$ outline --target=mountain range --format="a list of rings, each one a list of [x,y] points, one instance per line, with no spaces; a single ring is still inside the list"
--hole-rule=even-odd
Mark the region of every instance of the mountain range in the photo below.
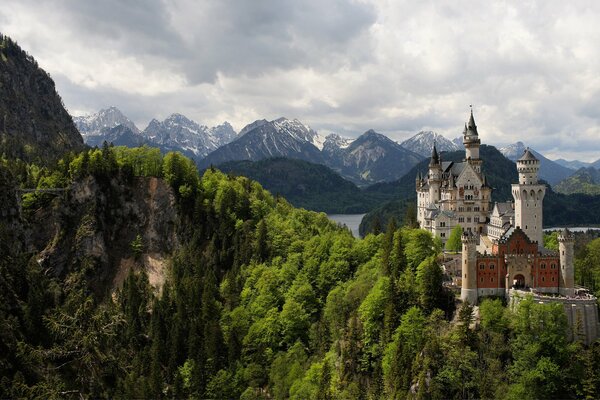
[[[547,158],[535,150],[530,148],[530,150],[540,161],[539,177],[547,182],[551,185],[553,185],[568,177],[573,174],[573,170]],[[515,143],[499,149],[502,154],[511,161],[515,161],[522,156],[526,149],[527,148],[523,142],[519,141]]]
[[[144,130],[140,131],[138,127],[116,107],[110,107],[91,115],[74,117],[73,119],[85,142],[91,146],[99,146],[105,141],[118,145],[122,145],[131,147],[146,144],[150,146],[158,147],[165,152],[170,151],[180,151],[191,158],[198,159],[202,158],[211,152],[235,139],[237,135],[231,125],[226,122],[215,127],[208,127],[197,123],[180,114],[173,114],[162,121],[153,119]]]

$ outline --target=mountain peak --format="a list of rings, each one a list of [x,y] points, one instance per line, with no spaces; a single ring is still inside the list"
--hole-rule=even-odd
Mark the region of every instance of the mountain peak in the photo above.
[[[95,113],[85,116],[74,117],[73,120],[84,139],[89,136],[96,136],[101,135],[104,130],[110,129],[120,125],[126,126],[128,128],[135,134],[139,134],[141,132],[132,121],[128,118],[115,106],[110,106]]]
[[[410,138],[401,143],[401,146],[418,154],[427,158],[431,153],[434,142],[438,151],[456,151],[462,149],[462,142],[460,146],[456,143],[433,131],[421,131]]]

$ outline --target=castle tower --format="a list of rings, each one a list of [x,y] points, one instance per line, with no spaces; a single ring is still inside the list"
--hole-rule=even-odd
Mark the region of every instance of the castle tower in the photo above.
[[[475,170],[479,173],[481,172],[481,167],[482,161],[479,157],[479,150],[481,142],[478,135],[477,127],[474,120],[472,109],[469,120],[467,124],[465,124],[465,128],[463,132],[463,142],[465,149],[465,157],[467,161],[473,165]]]
[[[431,159],[429,165],[429,174],[428,178],[429,190],[429,203],[433,204],[439,201],[441,197],[440,191],[441,187],[442,174],[441,161],[437,151],[435,143],[433,144]]]
[[[477,255],[476,248],[478,240],[477,241],[477,236],[473,235],[470,231],[465,231],[462,236],[461,240],[462,244],[462,280],[461,297],[462,301],[466,301],[473,305],[477,304],[478,295],[477,284]]]
[[[566,227],[558,236],[561,273],[559,290],[560,294],[569,296],[574,294],[574,236]]]
[[[520,227],[531,240],[537,242],[539,246],[543,246],[543,218],[542,209],[543,199],[545,195],[546,185],[538,183],[539,160],[531,153],[528,147],[522,156],[517,161],[517,168],[519,176],[519,183],[512,185],[512,193],[515,204],[515,226]]]

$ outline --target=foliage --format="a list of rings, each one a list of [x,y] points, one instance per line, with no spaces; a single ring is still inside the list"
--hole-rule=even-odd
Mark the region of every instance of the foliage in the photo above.
[[[229,176],[210,168],[200,176],[190,161],[175,153],[163,157],[150,148],[129,149],[106,146],[79,154],[52,171],[32,168],[21,176],[37,183],[52,175],[61,186],[94,179],[99,185],[118,176],[126,180],[164,178],[176,195],[179,243],[172,256],[167,279],[160,292],[155,291],[143,269],[131,270],[119,291],[103,295],[93,294],[89,282],[98,272],[91,263],[73,266],[65,276],[49,274],[37,262],[39,255],[20,245],[14,230],[0,222],[0,376],[0,397],[231,398],[536,398],[598,397],[600,354],[597,347],[584,348],[566,341],[566,317],[560,306],[536,304],[527,298],[514,308],[505,308],[499,300],[484,300],[480,305],[480,324],[472,324],[472,308],[464,304],[453,323],[455,297],[442,286],[442,271],[438,262],[441,247],[427,231],[388,224],[386,232],[357,240],[322,214],[298,209],[246,178]],[[591,267],[580,275],[595,282],[600,258],[600,242],[590,241],[580,255]],[[144,243],[140,234],[131,243],[131,252],[139,254]]]
[[[445,245],[445,249],[448,251],[457,253],[461,251],[462,247],[462,243],[461,240],[463,231],[461,225],[456,225],[451,232]]]

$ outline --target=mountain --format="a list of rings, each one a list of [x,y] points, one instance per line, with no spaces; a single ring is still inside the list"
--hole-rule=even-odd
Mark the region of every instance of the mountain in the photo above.
[[[128,118],[116,107],[113,106],[106,109],[103,109],[96,113],[85,116],[77,116],[72,119],[86,142],[88,142],[88,137],[101,136],[108,130],[119,125],[126,127],[134,134],[138,134],[141,132],[132,121]],[[101,142],[103,141],[100,139],[96,138],[92,140]]]
[[[368,211],[378,204],[378,200],[373,196],[369,196],[362,191],[353,183],[344,179],[335,172],[326,166],[312,163],[303,160],[284,158],[270,158],[257,161],[230,161],[218,166],[221,171],[247,177],[258,182],[266,189],[275,195],[280,195],[290,202],[294,206],[316,211],[339,214],[363,213]]]
[[[539,177],[544,180],[553,185],[573,174],[572,170],[553,161],[545,157],[533,149],[530,149],[533,154],[540,160],[540,166]],[[522,156],[526,148],[523,142],[520,141],[510,145],[499,149],[503,155],[512,161],[515,161]]]
[[[111,143],[116,146],[137,147],[144,145],[145,144],[150,146],[154,145],[145,139],[142,135],[133,131],[128,126],[122,125],[118,125],[111,128],[102,128],[101,133],[97,135],[93,134],[84,136],[86,144],[93,147],[94,146],[101,147],[104,141]]]
[[[425,159],[414,167],[403,177],[397,181],[381,183],[370,186],[365,191],[371,195],[378,194],[382,199],[386,195],[395,195],[395,200],[385,202],[367,214],[361,223],[360,231],[361,235],[371,231],[374,225],[386,226],[387,222],[392,217],[400,222],[404,220],[406,210],[416,206],[415,178],[419,172],[427,174],[429,160]],[[560,226],[585,226],[600,224],[600,196],[593,196],[581,194],[566,195],[555,191],[548,186],[543,207],[545,227]],[[494,189],[492,193],[492,201],[506,201],[512,199],[511,184],[517,182],[518,176],[515,163],[508,159],[495,147],[487,145],[480,145],[480,156],[484,160],[482,168],[488,182]],[[442,158],[447,161],[462,161],[464,157],[464,150],[450,153],[443,153]]]
[[[242,129],[237,139],[217,149],[198,163],[201,168],[206,168],[212,165],[219,165],[228,161],[245,160],[258,161],[266,158],[279,157],[295,158],[317,163],[324,164],[324,159],[320,150],[323,146],[324,140],[317,132],[295,119],[291,120],[284,118],[280,118],[272,121],[257,121]]]
[[[429,157],[431,154],[434,142],[438,151],[457,151],[463,148],[462,142],[459,144],[449,140],[440,134],[430,131],[422,131],[401,143],[401,146],[418,154],[424,157]]]
[[[600,195],[600,170],[592,167],[582,168],[569,177],[561,181],[553,187],[557,192],[566,194],[579,193],[594,195]]]
[[[597,160],[592,163],[588,165],[591,167],[593,167],[597,169],[600,169],[600,159]]]
[[[573,170],[577,170],[581,168],[585,168],[591,166],[591,163],[584,162],[577,160],[573,160],[571,161],[563,159],[558,159],[553,161],[565,167]]]
[[[197,123],[180,114],[172,114],[162,122],[155,119],[152,120],[142,133],[146,139],[162,148],[171,149],[179,149],[185,153],[188,153],[195,158],[200,158],[205,156],[220,147],[232,141],[236,137],[236,133],[230,124],[226,122],[220,125],[211,128]]]
[[[45,164],[55,160],[69,151],[78,151],[84,148],[83,141],[55,88],[55,84],[48,74],[38,66],[37,62],[8,37],[0,34],[0,117],[0,153],[10,158],[19,158],[25,161]]]
[[[422,156],[407,149],[383,135],[378,133],[373,130],[369,130],[353,141],[341,151],[328,153],[329,157],[326,161],[331,168],[337,171],[344,177],[358,184],[363,185],[384,181],[391,181],[399,178],[407,172],[417,163],[422,160]]]

